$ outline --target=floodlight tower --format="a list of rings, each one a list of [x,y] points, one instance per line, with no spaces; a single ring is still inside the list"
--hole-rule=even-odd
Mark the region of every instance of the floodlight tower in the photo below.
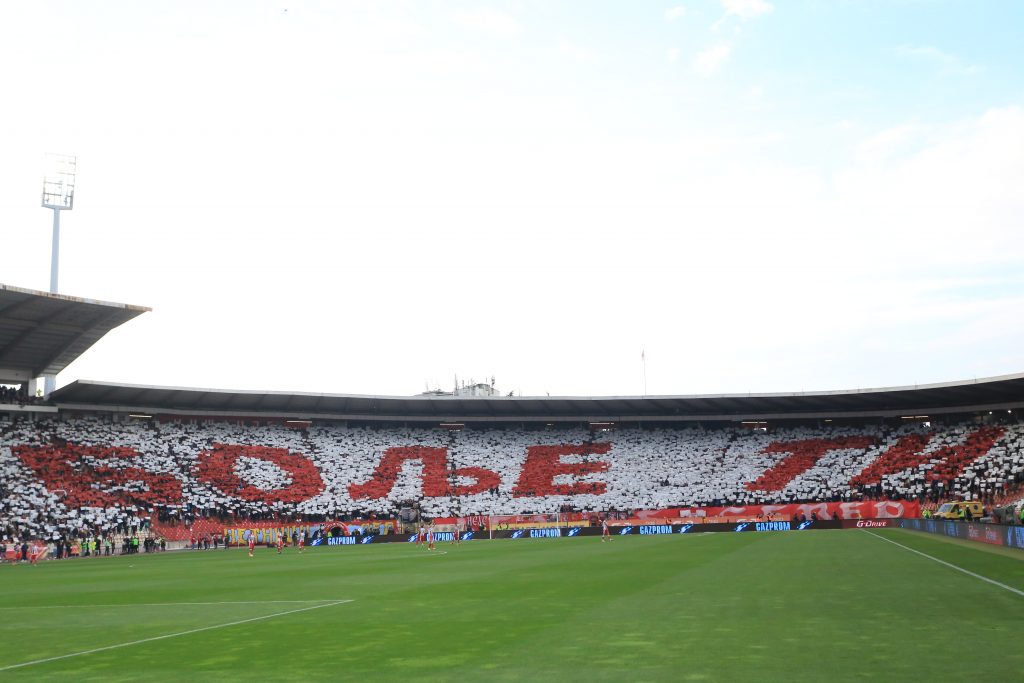
[[[44,173],[42,192],[42,207],[53,210],[53,224],[50,281],[50,293],[56,294],[58,290],[60,225],[60,211],[73,209],[75,180],[76,176],[77,160],[75,156],[48,154],[46,158],[46,169]],[[44,378],[44,394],[48,397],[55,387],[55,376],[49,375]]]

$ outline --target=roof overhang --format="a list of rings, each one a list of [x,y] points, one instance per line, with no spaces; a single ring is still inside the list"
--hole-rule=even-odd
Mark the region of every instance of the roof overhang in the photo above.
[[[79,380],[56,391],[51,397],[62,409],[108,410],[115,412],[143,412],[147,414],[233,416],[372,421],[445,422],[663,422],[854,418],[981,412],[985,410],[1024,409],[1024,374],[917,386],[820,392],[659,396],[575,397],[528,397],[382,396],[246,391],[121,384]]]
[[[38,291],[0,284],[0,382],[24,382],[40,376],[57,375],[111,330],[151,309],[146,307],[100,301]]]

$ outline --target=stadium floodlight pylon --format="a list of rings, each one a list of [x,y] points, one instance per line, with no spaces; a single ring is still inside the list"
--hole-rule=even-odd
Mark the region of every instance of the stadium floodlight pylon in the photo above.
[[[77,162],[77,157],[68,155],[46,154],[45,159],[41,206],[53,210],[53,224],[50,281],[50,293],[56,294],[58,290],[60,223],[60,211],[73,210]],[[44,377],[44,395],[48,397],[55,387],[55,376]]]

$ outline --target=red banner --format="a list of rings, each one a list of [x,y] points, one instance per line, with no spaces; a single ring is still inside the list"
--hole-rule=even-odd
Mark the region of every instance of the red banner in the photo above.
[[[904,518],[917,518],[921,516],[921,507],[917,501],[868,501],[858,502],[799,503],[780,505],[675,508],[636,511],[628,517],[608,520],[611,525],[627,525],[640,523],[644,520],[658,520],[662,523],[688,523],[748,521],[763,519],[786,521],[802,515],[808,519],[815,515],[821,520],[832,519],[834,514],[841,520],[873,520],[872,526],[885,527],[890,525],[883,521]],[[595,522],[605,518],[605,513],[592,512],[588,513],[563,513],[543,515],[494,515],[489,518],[496,528],[508,528],[574,525]],[[450,525],[457,522],[461,528],[468,522],[483,524],[487,516],[473,517],[445,517],[432,520],[439,525]]]
[[[641,519],[686,518],[698,518],[692,521],[700,521],[700,518],[723,517],[766,517],[790,519],[795,515],[803,515],[809,519],[815,514],[820,519],[832,519],[834,513],[839,519],[866,519],[911,518],[920,517],[921,507],[917,501],[867,501],[857,502],[800,503],[777,505],[676,508],[652,511],[636,511],[635,517]]]

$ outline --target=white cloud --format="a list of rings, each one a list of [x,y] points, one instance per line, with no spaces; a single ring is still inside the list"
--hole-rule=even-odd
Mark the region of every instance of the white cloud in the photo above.
[[[883,130],[860,143],[856,151],[856,159],[863,164],[875,164],[882,163],[909,151],[916,141],[920,140],[921,126],[914,124],[905,124]]]
[[[675,6],[665,11],[665,18],[669,21],[674,21],[678,19],[683,17],[686,13],[686,8],[683,6]]]
[[[896,48],[896,54],[905,57],[914,57],[946,62],[953,60],[953,57],[939,49],[931,46],[910,46],[904,45]]]
[[[849,223],[857,237],[855,241],[877,246],[875,257],[910,258],[905,263],[934,272],[945,272],[938,265],[964,267],[1002,261],[1013,262],[1024,249],[1024,242],[1015,227],[1015,217],[1024,211],[1024,201],[1018,189],[1024,184],[1024,110],[1018,107],[995,108],[976,118],[948,124],[911,124],[893,127],[871,137],[860,145],[855,162],[834,175],[834,190],[837,200],[830,213]]]
[[[693,61],[693,68],[696,73],[703,77],[709,77],[715,74],[728,59],[732,50],[732,42],[721,42],[697,54]]]
[[[928,62],[941,66],[944,73],[963,75],[973,75],[978,73],[982,70],[980,66],[964,64],[958,56],[944,51],[933,46],[921,46],[901,45],[894,50],[895,54],[900,57]]]
[[[774,10],[774,6],[765,0],[721,0],[727,16],[730,15],[736,16],[743,20],[753,19],[764,14],[770,13]]]
[[[455,16],[456,23],[465,28],[475,31],[508,36],[517,34],[521,29],[519,22],[512,16],[494,8],[482,7],[472,11],[461,13]]]
[[[672,47],[667,50],[667,58],[670,63],[676,63],[680,56],[680,49],[676,47]]]
[[[566,39],[562,37],[559,41],[558,49],[560,53],[574,61],[584,63],[591,63],[596,62],[598,57],[597,53],[591,50]]]

